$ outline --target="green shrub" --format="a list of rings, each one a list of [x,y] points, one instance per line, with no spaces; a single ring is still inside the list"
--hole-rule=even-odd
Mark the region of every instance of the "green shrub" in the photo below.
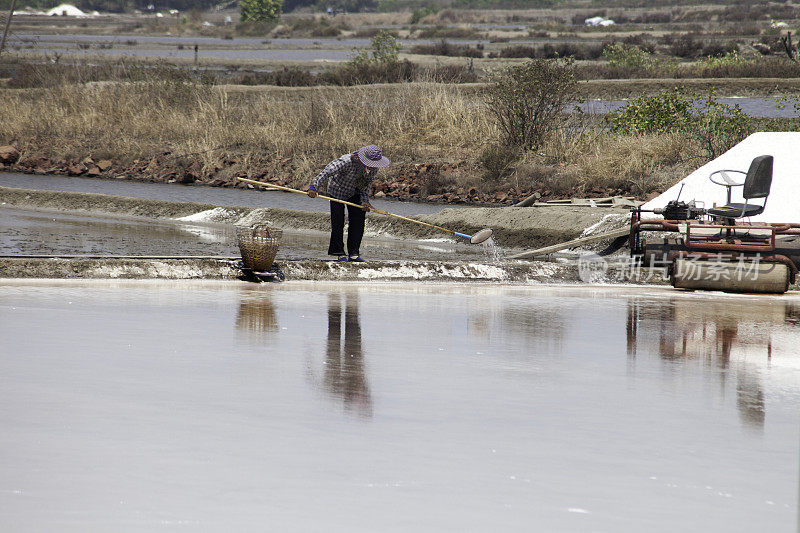
[[[709,154],[711,158],[715,158],[732,147],[753,132],[751,118],[744,113],[737,104],[732,106],[718,102],[713,91],[708,91],[704,96],[695,102],[696,113],[692,125],[692,133],[700,141],[701,145]]]
[[[400,46],[395,36],[387,31],[383,30],[375,35],[371,40],[371,45],[369,49],[360,50],[349,62],[353,66],[373,64],[390,64],[397,63]]]
[[[718,68],[725,68],[733,66],[739,66],[747,63],[749,60],[740,55],[735,51],[733,51],[719,56],[709,55],[702,60],[702,63],[705,68],[713,69]]]
[[[546,135],[557,127],[563,110],[566,105],[578,99],[574,60],[569,58],[554,60],[534,59],[517,66],[512,66],[490,74],[491,85],[488,90],[487,104],[490,111],[495,117],[503,134],[506,144],[527,150],[536,148],[542,143]]]
[[[264,22],[275,21],[280,17],[282,0],[239,0],[239,5],[241,16],[241,22]]]
[[[606,46],[603,51],[603,55],[608,62],[610,67],[615,68],[638,70],[646,70],[651,68],[656,64],[651,54],[635,46],[622,43],[613,43]]]
[[[684,129],[692,120],[692,100],[688,98],[679,90],[674,90],[652,95],[641,96],[626,105],[623,109],[612,121],[612,131],[617,133],[638,134],[650,134],[667,133]]]
[[[750,118],[742,112],[738,105],[731,106],[717,101],[713,90],[700,95],[691,95],[677,89],[650,96],[642,96],[627,105],[612,121],[612,132],[627,134],[653,134],[684,133],[693,139],[713,158],[727,150],[753,132],[753,124]]]

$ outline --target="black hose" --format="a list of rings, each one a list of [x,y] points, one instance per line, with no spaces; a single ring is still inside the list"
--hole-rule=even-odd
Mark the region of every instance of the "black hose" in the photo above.
[[[612,254],[617,251],[621,248],[627,243],[629,239],[629,235],[623,235],[615,239],[604,249],[596,254],[602,257]]]

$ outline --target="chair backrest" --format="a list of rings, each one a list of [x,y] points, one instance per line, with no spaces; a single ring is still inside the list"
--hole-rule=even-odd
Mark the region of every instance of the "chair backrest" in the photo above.
[[[756,198],[766,198],[769,194],[771,185],[773,170],[773,156],[769,155],[764,155],[754,158],[747,173],[743,188],[743,198],[747,199]]]

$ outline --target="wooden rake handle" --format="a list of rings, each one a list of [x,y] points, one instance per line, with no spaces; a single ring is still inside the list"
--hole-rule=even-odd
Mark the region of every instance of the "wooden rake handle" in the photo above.
[[[307,196],[307,192],[287,187],[269,183],[257,181],[245,178],[237,177],[238,180],[249,183],[262,186],[283,190],[289,192],[299,193]],[[317,197],[324,199],[359,208],[363,208],[362,205],[318,194]]]
[[[461,233],[436,225],[395,214],[372,207],[370,211],[383,215],[390,216],[410,222],[433,228],[466,238],[470,238],[471,236]],[[307,192],[283,186],[239,177],[237,177],[238,180],[256,185],[307,195]],[[362,205],[318,194],[317,197],[342,204],[359,208],[363,208]]]

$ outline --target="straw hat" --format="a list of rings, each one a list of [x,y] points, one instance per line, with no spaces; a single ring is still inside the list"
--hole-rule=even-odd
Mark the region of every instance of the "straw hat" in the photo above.
[[[359,159],[365,166],[375,168],[383,168],[390,165],[390,160],[382,155],[381,149],[376,145],[368,145],[359,149],[357,153]]]

